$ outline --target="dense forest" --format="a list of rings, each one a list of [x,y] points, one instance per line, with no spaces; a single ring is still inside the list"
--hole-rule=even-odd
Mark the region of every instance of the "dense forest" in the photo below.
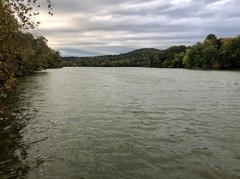
[[[0,2],[0,98],[4,97],[8,92],[12,91],[15,87],[16,77],[34,73],[35,71],[39,71],[44,69],[49,68],[61,67],[61,58],[59,52],[55,51],[47,46],[47,39],[42,36],[36,37],[29,33],[23,33],[27,31],[26,30],[34,28],[37,22],[32,21],[30,18],[38,13],[32,10],[32,7],[39,1],[28,1],[28,3],[24,3],[24,1],[12,0],[1,1]]]
[[[182,46],[174,46],[169,48],[165,50],[151,49],[153,48],[146,49],[142,49],[136,50],[131,52],[118,55],[112,55],[92,57],[64,57],[64,66],[85,66],[108,67],[145,67],[168,68],[190,68],[213,69],[227,69],[240,68],[240,36],[233,38],[218,38],[213,34],[209,34],[203,43],[198,43],[190,47]]]

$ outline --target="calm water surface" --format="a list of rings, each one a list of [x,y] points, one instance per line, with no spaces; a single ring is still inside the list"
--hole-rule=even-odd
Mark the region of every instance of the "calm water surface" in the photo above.
[[[90,179],[184,179],[192,178],[197,179],[212,179],[216,178],[229,179],[240,178],[240,72],[212,71],[195,71],[179,69],[122,68],[64,68],[62,69],[50,70],[20,79],[17,94],[10,98],[8,104],[10,108],[17,115],[9,117],[8,122],[1,122],[0,139],[0,179],[10,178],[45,179],[49,178]]]

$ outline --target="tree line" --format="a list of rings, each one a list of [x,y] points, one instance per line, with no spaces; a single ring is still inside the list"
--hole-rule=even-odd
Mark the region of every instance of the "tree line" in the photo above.
[[[182,63],[181,62],[183,54],[185,54],[187,47],[183,46],[173,46],[175,47],[171,47],[166,50],[160,50],[152,48],[147,48],[135,50],[131,52],[118,55],[96,56],[98,57],[63,57],[63,65],[66,66],[84,66],[107,67],[159,67],[157,68],[166,67],[176,67],[180,68],[182,67]]]
[[[209,34],[203,43],[198,43],[194,45],[189,49],[187,50],[185,55],[183,59],[183,63],[185,67],[189,68],[218,69],[229,69],[240,68],[240,36],[238,36],[234,38],[218,38],[213,34]]]
[[[192,46],[174,46],[169,48],[165,50],[152,49],[152,48],[136,50],[128,53],[117,55],[112,55],[92,57],[64,57],[63,66],[77,66],[110,67],[143,67],[166,68],[189,68],[212,69],[229,69],[240,68],[240,36],[233,38],[218,38],[213,34],[209,34],[203,42],[199,42]]]
[[[0,97],[4,97],[8,92],[12,91],[15,87],[16,81],[16,77],[34,73],[35,71],[39,71],[44,69],[49,68],[61,67],[61,58],[59,52],[56,51],[48,47],[47,43],[47,39],[42,36],[36,37],[29,33],[24,33],[23,30],[30,29],[34,28],[39,22],[32,21],[32,17],[39,14],[33,10],[33,6],[40,6],[37,0],[30,0],[26,1],[18,0],[0,0]],[[50,3],[47,8],[51,8]]]

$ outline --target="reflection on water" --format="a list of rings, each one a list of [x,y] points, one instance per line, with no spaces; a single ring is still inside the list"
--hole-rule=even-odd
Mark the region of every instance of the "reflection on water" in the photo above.
[[[24,135],[22,131],[27,125],[29,120],[33,119],[35,113],[36,115],[36,110],[34,113],[31,109],[32,106],[27,98],[26,101],[24,96],[22,96],[22,92],[25,93],[28,87],[27,83],[23,83],[25,84],[21,84],[19,91],[18,91],[7,99],[7,101],[1,101],[0,107],[1,111],[0,116],[0,178],[26,178],[27,174],[30,167],[27,160],[27,155],[28,155],[27,151],[29,147],[28,143],[24,141]],[[31,76],[34,78],[42,76],[45,73],[41,73]],[[21,78],[20,82],[25,81],[25,78]]]
[[[26,125],[24,121],[20,120],[18,120],[15,113],[10,109],[6,109],[6,105],[4,105],[4,113],[1,113],[0,120],[0,178],[20,178],[26,176],[26,175],[28,171],[29,167],[25,160],[26,160],[27,156],[27,147],[28,147],[23,141],[23,137],[21,133],[21,131],[25,126]]]
[[[16,122],[17,123],[10,121],[12,122],[10,122],[6,124],[1,123],[0,132],[0,178],[16,178],[20,177],[25,176],[28,171],[29,167],[27,163],[25,163],[25,160],[27,156],[27,146],[23,143],[22,142],[22,137],[20,133],[21,129],[21,128],[25,127],[20,123]],[[10,118],[10,120],[15,120],[11,118]]]
[[[93,178],[141,178],[225,178],[240,178],[240,125],[239,121],[240,111],[240,73],[236,72],[204,71],[197,71],[174,69],[122,68],[62,68],[64,69],[53,70],[20,79],[17,94],[11,97],[7,103],[10,111],[14,112],[6,122],[0,121],[0,178]]]

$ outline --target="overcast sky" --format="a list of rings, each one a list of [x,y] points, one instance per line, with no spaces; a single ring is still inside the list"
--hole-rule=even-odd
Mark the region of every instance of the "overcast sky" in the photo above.
[[[41,34],[48,38],[50,47],[60,51],[62,55],[66,56],[70,55],[77,56],[88,56],[110,54],[115,54],[129,51],[140,48],[153,48],[164,49],[173,45],[190,45],[204,39],[207,34],[214,33],[218,36],[235,36],[240,34],[240,0],[53,0],[54,16],[48,16],[46,12],[41,12],[39,19],[42,23],[34,33]]]

